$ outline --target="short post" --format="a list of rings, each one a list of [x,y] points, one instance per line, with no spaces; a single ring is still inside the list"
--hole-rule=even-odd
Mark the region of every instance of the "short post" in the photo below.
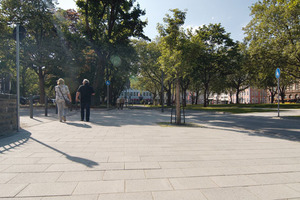
[[[29,98],[30,114],[30,118],[33,118],[33,97],[31,94]]]
[[[45,116],[48,116],[48,99],[46,94],[45,97]]]
[[[164,112],[164,73],[162,70],[161,79],[161,112]]]
[[[279,84],[280,75],[281,73],[279,68],[277,68],[275,72],[275,76],[277,79],[277,83],[278,89],[277,87],[278,91],[278,100],[277,98],[278,104],[278,117],[280,117],[280,113],[279,106],[280,105],[279,98],[280,87]]]
[[[111,83],[108,79],[105,83],[106,83],[107,87],[107,109],[109,109],[109,87]]]
[[[109,85],[107,83],[107,109],[109,109]]]

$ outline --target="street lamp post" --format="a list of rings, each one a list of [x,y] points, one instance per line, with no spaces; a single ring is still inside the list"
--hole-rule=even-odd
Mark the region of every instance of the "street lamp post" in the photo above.
[[[20,43],[20,34],[19,36],[20,30],[20,25],[21,24],[17,23],[16,32],[16,59],[17,75],[17,131],[21,130],[20,129],[20,86],[19,73],[20,69],[19,62],[20,64],[19,59]]]
[[[20,74],[20,61],[19,57],[20,49],[20,40],[24,39],[26,32],[25,28],[22,25],[21,27],[19,22],[18,24],[17,22],[16,27],[13,32],[14,37],[15,35],[16,43],[16,59],[17,77],[17,102],[16,106],[17,114],[17,129],[19,132],[20,128],[20,92],[20,78],[19,80]]]

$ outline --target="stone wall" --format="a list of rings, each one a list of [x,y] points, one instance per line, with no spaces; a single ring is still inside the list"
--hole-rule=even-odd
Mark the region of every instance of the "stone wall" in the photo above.
[[[16,99],[16,95],[2,94],[0,94],[0,136],[12,134],[13,132],[17,130],[17,118]]]

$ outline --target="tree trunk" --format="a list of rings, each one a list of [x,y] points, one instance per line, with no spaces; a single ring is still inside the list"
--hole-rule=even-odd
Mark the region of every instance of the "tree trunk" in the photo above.
[[[182,96],[183,94],[182,98],[182,101],[183,107],[186,107],[186,89],[183,89],[182,94],[183,92]]]
[[[100,103],[101,91],[101,87],[105,85],[104,82],[104,68],[105,70],[104,63],[105,63],[103,59],[100,58],[102,58],[102,54],[98,51],[96,51],[97,56],[99,60],[98,65],[93,78],[94,82],[92,84],[95,91],[94,103],[95,105],[99,105],[101,102]],[[105,86],[105,90],[102,91],[107,91]],[[105,92],[101,92],[103,93]]]
[[[196,104],[195,103],[195,99],[194,92],[191,92],[190,95],[191,95],[192,105]]]
[[[232,104],[232,102],[233,96],[232,98],[233,94],[231,89],[229,93],[230,97],[230,104]]]
[[[197,105],[198,104],[199,92],[200,91],[196,91],[196,100],[195,104]]]
[[[208,86],[209,85],[205,84],[204,93],[204,107],[207,107],[208,103],[207,100],[208,102]]]
[[[236,92],[236,104],[237,104],[241,103],[239,101],[239,95],[240,91],[239,88],[235,88],[237,89]]]
[[[276,92],[273,88],[269,88],[268,90],[269,90],[271,97],[271,98],[270,102],[273,103],[274,103]]]
[[[274,103],[275,93],[271,93],[271,103],[273,104]]]
[[[176,124],[179,125],[181,124],[181,115],[180,100],[180,80],[181,79],[177,78],[176,83]]]
[[[156,96],[156,90],[153,94],[153,105],[156,106],[157,105],[156,102],[157,104],[156,99],[157,94]]]
[[[282,86],[282,88],[280,88],[280,92],[281,102],[284,103],[285,103],[284,99],[285,101],[285,86]]]
[[[40,97],[40,101],[39,99],[40,104],[44,104],[45,102],[45,83],[43,71],[41,67],[39,67],[38,75],[39,77],[39,81]]]
[[[285,103],[284,99],[285,97],[285,93],[281,92],[280,95],[281,99],[281,103]]]
[[[172,96],[171,92],[172,86],[171,88],[172,84],[170,83],[169,82],[167,93],[167,98],[168,96],[167,102],[167,106],[171,106]]]

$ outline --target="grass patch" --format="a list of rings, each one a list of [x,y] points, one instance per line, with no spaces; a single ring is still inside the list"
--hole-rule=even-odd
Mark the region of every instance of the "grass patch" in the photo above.
[[[299,120],[300,118],[300,116],[287,116],[283,118],[297,119]]]
[[[241,108],[277,108],[278,106],[278,104],[221,104],[217,105],[209,105],[209,107],[229,107],[234,108],[232,107]],[[283,103],[285,104],[280,103],[280,108],[293,109],[300,109],[300,103]]]
[[[266,109],[251,107],[238,107],[232,106],[234,107],[226,106],[214,106],[204,107],[201,105],[187,105],[186,110],[199,110],[203,111],[218,112],[225,112],[237,114],[240,113],[244,113],[261,112],[272,112],[276,110],[270,109]]]
[[[203,126],[193,123],[187,123],[178,125],[174,123],[166,122],[157,122],[158,125],[162,127],[192,127],[203,128]]]
[[[271,112],[276,110],[278,106],[278,104],[227,104],[209,105],[208,107],[204,107],[202,106],[204,105],[201,104],[197,105],[188,105],[184,108],[187,110],[198,110],[216,112],[221,112],[238,113],[242,113],[261,112]],[[300,109],[300,103],[286,103],[284,104],[280,104],[280,109]],[[161,108],[161,106],[160,105],[156,106],[152,105],[146,107],[155,108]],[[165,110],[166,108],[170,108],[172,107],[164,106]]]

